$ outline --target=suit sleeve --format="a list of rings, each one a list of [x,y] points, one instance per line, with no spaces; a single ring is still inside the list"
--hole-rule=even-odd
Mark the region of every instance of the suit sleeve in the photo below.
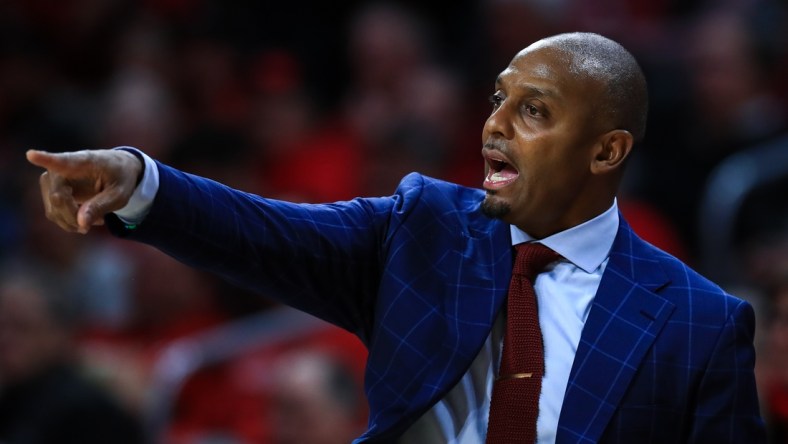
[[[728,318],[716,344],[697,394],[690,443],[766,443],[764,424],[760,415],[753,370],[755,359],[753,341],[755,320],[752,306],[740,300],[739,305]]]
[[[235,190],[210,180],[194,176],[158,163],[160,178],[158,194],[146,219],[137,226],[127,225],[113,215],[107,216],[107,224],[113,234],[152,245],[188,265],[213,272],[234,283],[312,314],[355,333],[364,341],[368,339],[374,301],[386,247],[386,235],[392,211],[401,210],[402,194],[386,198],[362,199],[332,204],[296,204],[268,199]]]

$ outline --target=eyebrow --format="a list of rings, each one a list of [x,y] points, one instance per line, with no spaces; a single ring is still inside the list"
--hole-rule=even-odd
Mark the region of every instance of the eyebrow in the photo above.
[[[531,85],[514,85],[513,88],[524,90],[528,92],[528,95],[539,98],[544,97],[557,97],[554,91],[549,89],[544,89]],[[496,87],[500,86],[504,83],[503,76],[499,75],[496,79],[495,84]]]

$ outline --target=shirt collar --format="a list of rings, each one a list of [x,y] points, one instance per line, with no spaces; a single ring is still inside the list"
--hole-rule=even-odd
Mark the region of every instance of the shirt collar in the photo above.
[[[552,249],[587,273],[591,273],[599,267],[608,256],[619,227],[619,215],[615,198],[612,206],[601,214],[581,224],[539,240],[539,242]],[[538,240],[511,224],[510,228],[513,245]]]

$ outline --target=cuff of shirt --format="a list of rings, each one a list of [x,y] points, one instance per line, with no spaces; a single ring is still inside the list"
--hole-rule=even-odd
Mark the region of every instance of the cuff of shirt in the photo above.
[[[141,179],[126,206],[114,212],[126,225],[135,225],[141,223],[150,210],[159,187],[159,172],[155,162],[148,156],[139,150],[131,147],[118,147],[117,149],[127,151],[133,154],[144,162],[144,171]]]

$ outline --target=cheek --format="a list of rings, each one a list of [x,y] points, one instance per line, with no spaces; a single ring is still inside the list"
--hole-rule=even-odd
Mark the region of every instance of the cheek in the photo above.
[[[536,186],[553,189],[566,187],[573,183],[580,183],[589,172],[590,159],[585,154],[588,150],[582,148],[589,142],[581,136],[579,130],[566,125],[559,125],[548,130],[536,131],[526,131],[522,129],[518,132],[517,142],[520,160],[521,173],[525,172],[526,180],[530,186]]]
[[[584,174],[578,162],[572,162],[561,156],[546,156],[537,162],[533,162],[528,172],[527,188],[530,199],[536,200],[547,208],[563,202],[582,191],[584,184]]]

